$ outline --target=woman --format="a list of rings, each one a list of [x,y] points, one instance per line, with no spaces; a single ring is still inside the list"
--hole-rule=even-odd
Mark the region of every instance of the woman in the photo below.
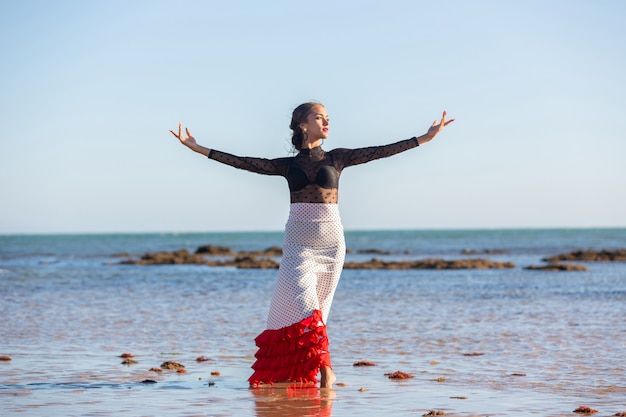
[[[387,145],[353,149],[340,148],[325,152],[321,147],[322,140],[329,137],[329,118],[323,104],[311,102],[299,105],[293,112],[290,126],[293,144],[298,153],[292,157],[269,159],[236,156],[199,145],[187,128],[185,137],[180,123],[177,132],[169,131],[190,149],[221,163],[260,174],[284,176],[288,182],[291,203],[289,217],[286,225],[282,258],[268,316],[267,329],[255,339],[258,348],[253,374],[249,379],[251,386],[281,382],[298,382],[316,384],[318,371],[321,375],[320,388],[330,388],[336,379],[331,365],[326,328],[326,324],[333,297],[344,264],[345,246],[343,230],[338,210],[338,180],[344,168],[397,154],[423,144],[431,140],[454,119],[447,121],[445,110],[440,121],[434,121],[426,134]]]

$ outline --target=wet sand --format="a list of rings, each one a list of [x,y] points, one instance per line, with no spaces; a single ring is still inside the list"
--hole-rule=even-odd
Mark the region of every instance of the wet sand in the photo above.
[[[482,384],[461,386],[433,378],[432,371],[426,369],[417,373],[415,378],[398,381],[388,379],[379,367],[357,368],[347,365],[336,366],[336,372],[341,375],[337,386],[332,390],[280,384],[250,390],[244,382],[248,372],[244,358],[218,358],[210,364],[187,362],[185,375],[169,371],[159,374],[146,371],[143,366],[120,367],[117,358],[92,356],[75,360],[70,354],[54,358],[23,357],[18,355],[9,366],[1,365],[2,378],[12,386],[0,389],[0,403],[6,415],[68,415],[91,416],[145,415],[158,416],[262,416],[268,417],[382,415],[423,415],[437,411],[449,416],[572,416],[575,409],[583,403],[601,411],[595,416],[609,416],[624,410],[615,402],[616,396],[598,392],[571,396],[541,391],[541,382],[534,380],[535,389],[525,389],[513,383],[487,389]],[[48,367],[38,374],[27,370],[42,366]],[[212,371],[219,368],[220,376],[211,375]],[[29,374],[28,383],[23,383],[25,373]],[[138,357],[139,363],[144,363],[148,358]],[[511,376],[511,380],[522,378]]]

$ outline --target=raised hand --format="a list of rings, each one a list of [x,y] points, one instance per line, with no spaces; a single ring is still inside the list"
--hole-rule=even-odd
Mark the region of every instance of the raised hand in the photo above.
[[[172,130],[168,130],[176,137],[177,137],[182,144],[190,148],[197,145],[195,139],[191,134],[188,128],[185,128],[185,130],[187,137],[184,137],[182,131],[182,125],[180,122],[178,125],[178,133],[176,133]]]
[[[425,143],[433,139],[436,135],[442,131],[444,127],[453,122],[455,119],[446,120],[447,111],[443,111],[442,117],[440,121],[435,120],[428,130],[426,134],[420,138],[424,140],[419,141],[420,144]]]
[[[195,152],[208,156],[210,149],[197,144],[196,140],[191,134],[188,128],[185,128],[186,138],[183,134],[182,129],[182,125],[180,122],[178,125],[178,133],[174,132],[173,130],[169,130],[170,134],[171,133],[184,145]]]

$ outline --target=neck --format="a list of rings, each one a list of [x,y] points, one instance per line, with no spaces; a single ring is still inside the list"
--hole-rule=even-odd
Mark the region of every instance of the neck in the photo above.
[[[321,146],[322,142],[322,139],[318,139],[312,142],[304,142],[302,145],[302,149],[312,149]]]

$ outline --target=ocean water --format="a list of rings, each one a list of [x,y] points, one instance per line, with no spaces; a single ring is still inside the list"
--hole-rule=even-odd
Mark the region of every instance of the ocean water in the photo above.
[[[454,416],[569,416],[582,404],[598,410],[595,416],[607,416],[626,411],[626,262],[586,263],[587,272],[552,272],[524,270],[525,266],[542,264],[543,257],[580,249],[613,249],[626,247],[626,229],[563,229],[555,230],[366,231],[346,233],[349,261],[441,258],[446,260],[478,257],[515,263],[516,268],[495,270],[344,270],[327,324],[332,357],[339,384],[332,391],[278,386],[253,390],[246,385],[255,350],[253,339],[263,330],[277,270],[248,270],[188,265],[131,266],[118,263],[123,259],[152,251],[192,250],[207,244],[227,246],[236,251],[261,249],[282,244],[282,233],[126,234],[106,235],[0,236],[0,355],[10,356],[11,361],[0,361],[0,414],[44,416],[339,416],[422,415],[433,409]],[[186,373],[150,371],[166,360],[185,364]],[[397,382],[384,375],[399,370],[414,376]],[[120,354],[132,353],[137,364],[123,365]],[[355,361],[373,361],[377,366],[354,367]],[[384,255],[362,254],[369,248],[390,252]],[[464,255],[465,250],[478,251],[476,255]],[[200,355],[211,360],[196,362]]]

